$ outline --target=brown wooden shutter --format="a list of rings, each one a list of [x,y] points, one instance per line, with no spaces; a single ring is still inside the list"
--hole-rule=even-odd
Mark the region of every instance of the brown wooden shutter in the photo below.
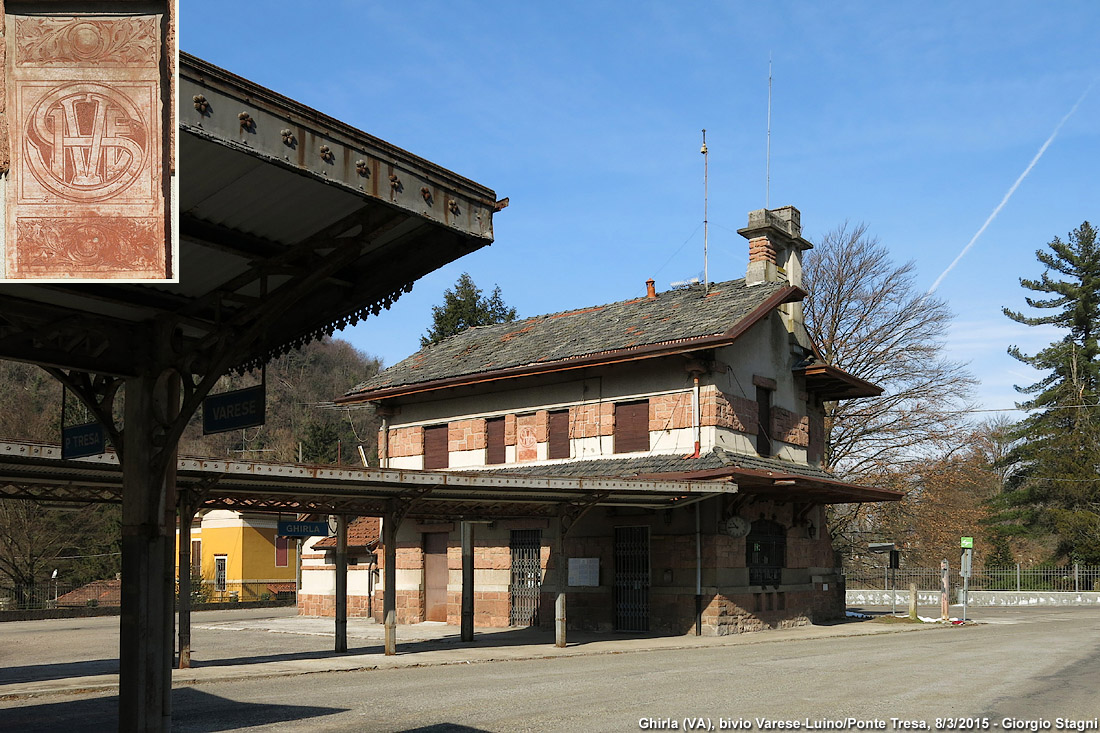
[[[505,417],[499,417],[486,419],[486,464],[502,464],[506,462],[505,430]]]
[[[424,427],[424,469],[435,469],[449,467],[449,452],[448,425],[443,425]]]
[[[650,447],[649,434],[649,400],[643,400],[634,402],[616,403],[615,408],[614,453],[622,453],[640,451],[648,451]]]
[[[550,411],[549,416],[548,455],[548,459],[570,458],[569,429],[569,409],[556,411]]]

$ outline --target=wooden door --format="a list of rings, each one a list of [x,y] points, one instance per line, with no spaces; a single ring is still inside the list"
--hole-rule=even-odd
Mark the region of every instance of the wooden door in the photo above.
[[[447,594],[448,572],[447,558],[448,536],[446,532],[424,533],[424,590],[425,620],[447,622]]]

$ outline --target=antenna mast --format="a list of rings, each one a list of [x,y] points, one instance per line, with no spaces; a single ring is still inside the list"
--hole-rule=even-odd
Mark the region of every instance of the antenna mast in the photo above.
[[[772,92],[772,57],[770,52],[769,54],[768,96],[767,119],[767,138],[766,161],[766,181],[765,204],[765,209],[770,208],[770,144],[771,122]]]
[[[700,152],[704,157],[704,261],[704,292],[706,295],[709,291],[708,252],[708,219],[707,215],[708,195],[708,151],[705,140],[705,128],[702,131],[702,144]]]

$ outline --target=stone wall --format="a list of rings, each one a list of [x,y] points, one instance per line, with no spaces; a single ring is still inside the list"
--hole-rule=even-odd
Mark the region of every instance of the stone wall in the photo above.
[[[584,438],[614,435],[614,402],[602,402],[600,403],[590,403],[569,408],[570,430],[570,438]]]
[[[692,427],[692,397],[690,393],[681,392],[667,395],[660,395],[650,398],[649,405],[649,428],[650,432]]]
[[[484,449],[486,445],[486,421],[482,419],[468,419],[448,423],[448,452]]]
[[[834,573],[832,550],[820,507],[752,500],[736,510],[747,519],[767,518],[788,527],[783,583],[777,588],[749,587],[746,565],[746,538],[719,534],[714,529],[725,514],[725,504],[711,502],[703,513],[702,556],[702,634],[721,635],[787,627],[844,617],[843,579]],[[607,633],[616,627],[614,528],[625,526],[648,526],[650,539],[649,630],[657,634],[695,633],[696,541],[693,509],[653,513],[598,509],[582,519],[566,542],[566,557],[596,559],[599,564],[598,586],[568,588],[567,607],[570,629]],[[557,583],[558,558],[551,555],[553,531],[546,520],[507,521],[475,533],[475,627],[507,627],[510,621],[511,601],[509,590],[511,559],[508,534],[511,529],[543,529],[539,625],[552,629]],[[414,528],[402,532],[397,551],[397,622],[418,623],[424,619],[422,532]],[[461,623],[461,549],[456,526],[449,532],[447,607],[447,623]],[[332,600],[302,596],[303,614],[332,615]],[[349,600],[349,615],[367,615],[366,596]],[[377,587],[373,607],[375,618],[382,621],[383,592]]]
[[[423,426],[412,427],[394,428],[390,430],[389,441],[389,457],[407,457],[424,455]]]
[[[702,389],[700,397],[701,421],[702,426],[713,426],[730,429],[755,436],[758,432],[758,409],[755,401],[743,397],[726,394],[711,385]]]
[[[805,447],[809,445],[809,418],[779,407],[772,407],[772,438],[778,440],[795,445]]]

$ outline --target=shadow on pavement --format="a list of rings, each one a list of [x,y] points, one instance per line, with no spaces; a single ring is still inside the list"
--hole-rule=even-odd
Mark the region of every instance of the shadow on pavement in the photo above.
[[[345,712],[345,708],[337,708],[280,704],[274,705],[239,702],[192,688],[181,688],[173,691],[173,730],[209,733],[284,722],[297,721]],[[118,696],[112,695],[87,699],[32,704],[0,710],[0,728],[5,730],[65,732],[117,730],[118,726]]]
[[[490,649],[499,647],[555,645],[553,631],[526,628],[486,633],[475,633],[473,642],[462,642],[457,634],[427,639],[401,640],[401,627],[398,627],[397,656],[424,652],[463,648],[468,649]],[[338,658],[356,655],[384,655],[384,644],[381,640],[365,639],[349,636],[348,652],[339,653],[329,650],[315,650],[269,654],[253,654],[237,657],[204,658],[199,651],[192,651],[192,668],[244,665],[271,662]],[[614,639],[657,639],[668,635],[636,633],[594,633],[570,632],[568,646],[573,647]]]
[[[91,660],[75,662],[7,667],[0,669],[0,685],[8,684],[54,680],[97,675],[119,674],[119,658],[110,659]]]

